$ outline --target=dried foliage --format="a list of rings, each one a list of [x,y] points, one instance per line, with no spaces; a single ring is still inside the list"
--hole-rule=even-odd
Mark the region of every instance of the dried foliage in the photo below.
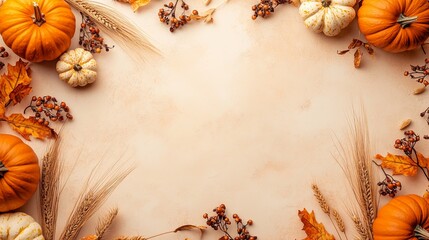
[[[374,51],[370,44],[354,38],[351,42],[346,50],[337,51],[337,54],[342,55],[343,55],[354,49],[356,49],[354,53],[354,66],[355,68],[359,68],[361,65],[362,58],[363,54],[363,51],[360,49],[363,47],[369,55],[374,55]]]
[[[331,240],[335,240],[334,236],[328,232],[325,228],[323,224],[317,222],[316,218],[313,210],[310,214],[305,208],[302,211],[298,210],[298,215],[302,223],[304,224],[303,229],[307,235],[306,239]]]
[[[150,0],[114,0],[116,1],[124,3],[126,3],[130,4],[131,7],[134,12],[135,12],[141,7],[145,6],[150,3]]]

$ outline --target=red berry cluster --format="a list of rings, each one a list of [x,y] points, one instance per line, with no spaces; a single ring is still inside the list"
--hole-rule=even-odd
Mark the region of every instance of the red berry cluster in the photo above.
[[[247,228],[249,226],[253,224],[253,220],[248,220],[246,224],[243,224],[243,220],[236,214],[232,216],[234,220],[237,225],[237,236],[233,237],[228,233],[228,225],[231,225],[231,220],[227,217],[226,212],[226,207],[224,204],[220,204],[220,205],[212,210],[217,215],[209,216],[206,212],[203,216],[204,219],[206,219],[206,224],[211,227],[215,230],[221,230],[225,235],[218,240],[256,240],[258,236],[251,236]]]
[[[276,7],[282,4],[287,4],[285,3],[291,4],[292,2],[292,0],[260,0],[260,3],[252,6],[252,11],[255,13],[252,15],[252,19],[255,20],[259,17],[265,18],[270,16],[275,10]]]
[[[395,142],[394,147],[397,149],[404,151],[404,153],[408,156],[409,156],[413,153],[415,144],[420,140],[420,136],[416,134],[413,130],[408,130],[404,132],[405,137],[401,139],[396,139]]]
[[[25,108],[24,113],[27,109],[31,109],[35,114],[35,118],[40,124],[49,125],[50,121],[54,122],[59,121],[63,121],[65,118],[70,120],[74,119],[70,112],[69,106],[64,102],[59,103],[55,97],[48,96],[40,97],[33,96],[31,100],[30,105]],[[65,117],[64,115],[65,112]]]
[[[6,49],[4,47],[0,46],[0,57],[3,58],[7,58],[9,55],[7,51],[6,53]],[[5,65],[4,63],[0,61],[0,71]]]
[[[89,17],[81,13],[82,17],[82,21],[80,30],[79,41],[79,45],[80,45],[86,50],[92,53],[100,53],[103,49],[107,52],[114,47],[109,47],[108,45],[104,43],[104,38],[101,37],[99,28],[96,25]]]
[[[402,185],[400,181],[396,180],[390,175],[386,174],[386,175],[385,179],[377,184],[380,187],[379,192],[380,194],[384,196],[388,195],[388,196],[393,198],[396,194],[398,191],[402,189]]]
[[[412,80],[413,79],[416,79],[417,82],[422,83],[425,87],[429,85],[429,81],[425,79],[429,74],[429,65],[428,67],[429,62],[429,58],[426,58],[425,61],[425,65],[419,66],[421,65],[410,65],[411,69],[411,73],[410,71],[406,71],[404,72],[404,76],[410,76]]]
[[[158,14],[158,15],[160,22],[164,23],[168,26],[169,24],[170,28],[170,32],[174,32],[177,29],[185,25],[191,21],[192,20],[191,15],[186,15],[186,11],[190,10],[189,9],[189,5],[187,4],[182,0],[180,6],[183,10],[183,11],[179,17],[177,19],[176,14],[177,6],[180,0],[176,0],[176,3],[170,2],[168,4],[164,4],[164,8],[159,9]],[[193,9],[192,14],[193,15],[197,16],[198,15],[198,11]]]

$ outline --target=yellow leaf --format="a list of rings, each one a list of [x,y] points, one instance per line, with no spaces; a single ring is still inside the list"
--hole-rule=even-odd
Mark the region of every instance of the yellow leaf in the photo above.
[[[304,240],[335,240],[334,236],[326,231],[326,230],[323,224],[317,222],[316,218],[313,210],[310,214],[305,208],[301,211],[298,210],[298,215],[301,221],[304,225],[302,230],[304,230],[308,237]]]
[[[8,122],[12,129],[18,132],[21,136],[27,140],[30,140],[30,135],[38,139],[53,138],[57,136],[54,130],[47,126],[38,122],[34,117],[26,118],[20,114],[13,114],[3,119]]]
[[[31,83],[30,73],[30,69],[27,69],[28,62],[27,64],[20,59],[15,66],[8,64],[8,70],[7,74],[3,74],[0,78],[0,105],[6,106],[14,100],[9,96],[14,90],[16,88],[20,85],[26,86]],[[2,112],[0,108],[0,113],[4,114],[4,108]]]
[[[151,0],[115,0],[121,2],[128,3],[130,4],[133,11],[135,12],[141,7],[146,5],[150,3]]]
[[[384,157],[379,154],[376,155],[375,158],[382,161],[381,166],[384,168],[388,168],[393,170],[393,174],[395,175],[414,176],[417,174],[418,168],[417,164],[411,159],[407,156],[398,155],[394,155],[389,153]]]

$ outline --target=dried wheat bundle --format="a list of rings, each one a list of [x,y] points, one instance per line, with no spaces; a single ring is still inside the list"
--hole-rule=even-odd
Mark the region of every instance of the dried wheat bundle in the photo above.
[[[141,31],[131,22],[127,18],[116,11],[113,8],[101,3],[89,0],[64,0],[71,6],[89,17],[98,24],[98,26],[102,29],[129,54],[133,57],[139,60],[143,60],[146,58],[141,54],[146,53],[152,53],[159,54],[158,49],[150,43],[147,36]]]
[[[338,161],[344,172],[350,185],[358,205],[358,207],[351,207],[350,212],[352,219],[355,224],[355,228],[362,239],[367,239],[372,240],[372,226],[376,217],[377,209],[377,195],[376,184],[370,151],[369,142],[369,137],[366,119],[358,117],[355,113],[351,125],[351,129],[350,134],[349,143],[346,147],[339,143],[339,150],[341,157]]]
[[[48,240],[54,240],[55,236],[56,225],[57,219],[58,207],[60,195],[60,177],[62,170],[62,166],[59,161],[59,147],[60,141],[58,137],[52,145],[48,150],[42,160],[42,171],[40,184],[40,188],[39,192],[40,196],[41,220],[41,224],[45,239]]]

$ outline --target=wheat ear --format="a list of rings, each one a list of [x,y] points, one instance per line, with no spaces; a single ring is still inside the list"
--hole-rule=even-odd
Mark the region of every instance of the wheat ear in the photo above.
[[[142,54],[142,52],[160,54],[159,50],[153,45],[149,41],[147,36],[141,31],[130,21],[124,16],[116,11],[111,7],[102,3],[89,0],[64,0],[74,8],[90,18],[116,42],[133,57],[138,60],[144,60],[145,58]]]
[[[111,225],[118,213],[118,208],[112,208],[107,214],[107,215],[100,219],[98,224],[96,228],[96,235],[98,239],[102,239],[104,234]]]
[[[60,193],[59,181],[62,170],[62,167],[59,161],[59,151],[60,137],[58,137],[53,143],[50,147],[45,155],[42,160],[42,168],[39,193],[40,197],[41,220],[41,224],[44,236],[46,240],[55,240],[55,235],[57,219],[59,201]]]

